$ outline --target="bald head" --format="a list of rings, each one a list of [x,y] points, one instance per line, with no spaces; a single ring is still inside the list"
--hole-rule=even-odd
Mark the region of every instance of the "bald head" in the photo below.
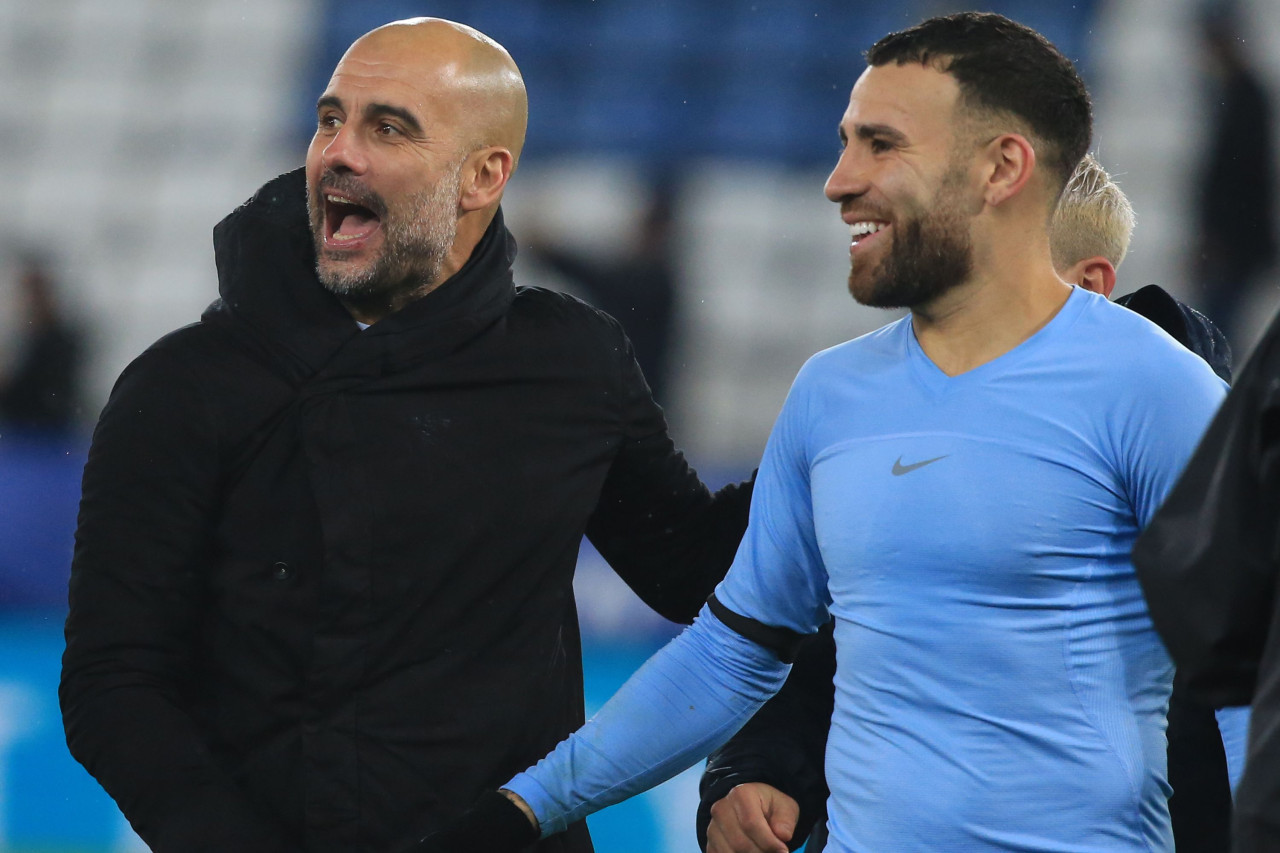
[[[385,25],[361,37],[344,53],[317,104],[317,129],[307,153],[308,198],[320,280],[363,322],[372,322],[430,291],[462,268],[492,222],[523,145],[527,116],[527,101],[523,82],[514,61],[500,45],[472,28],[439,19],[418,18]]]
[[[490,146],[508,148],[517,162],[524,142],[528,114],[527,97],[523,79],[512,57],[498,42],[469,26],[438,18],[419,17],[385,24],[356,40],[346,52],[334,72],[336,76],[348,68],[358,68],[365,72],[398,66],[398,75],[418,79],[422,91],[440,102],[435,107],[446,115],[461,145],[467,150]]]

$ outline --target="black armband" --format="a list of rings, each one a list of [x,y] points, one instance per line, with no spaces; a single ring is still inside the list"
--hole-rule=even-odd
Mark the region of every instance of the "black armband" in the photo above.
[[[783,663],[792,663],[800,646],[808,635],[802,634],[788,629],[767,625],[754,619],[736,613],[725,606],[712,594],[707,601],[708,607],[717,618],[736,633],[772,651]]]

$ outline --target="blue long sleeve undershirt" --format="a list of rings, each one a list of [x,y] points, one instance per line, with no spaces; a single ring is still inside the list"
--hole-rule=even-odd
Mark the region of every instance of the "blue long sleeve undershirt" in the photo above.
[[[783,683],[791,666],[780,661],[774,653],[732,631],[705,607],[695,622],[645,663],[592,718],[533,768],[517,775],[503,787],[523,797],[538,819],[543,838],[564,830],[569,824],[665,781],[727,741]]]

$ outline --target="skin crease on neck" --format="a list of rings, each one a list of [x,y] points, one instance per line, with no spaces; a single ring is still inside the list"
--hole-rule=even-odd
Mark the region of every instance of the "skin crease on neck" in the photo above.
[[[326,170],[347,174],[389,200],[436,185],[461,160],[457,208],[457,233],[435,278],[368,297],[339,297],[357,321],[374,323],[437,287],[464,266],[495,216],[504,189],[519,160],[527,121],[527,100],[523,81],[513,60],[500,45],[472,28],[439,19],[419,18],[387,24],[356,40],[339,62],[322,98],[340,103],[341,125],[326,131],[323,121],[306,155],[308,187],[315,187]],[[382,246],[377,234],[369,246],[321,263],[369,266]],[[371,104],[391,107],[411,117],[417,128],[400,122],[393,137],[383,126],[386,115],[370,110]]]
[[[953,77],[930,66],[911,63],[867,68],[855,85],[840,128],[848,143],[826,185],[827,197],[841,205],[842,217],[850,224],[859,220],[859,205],[894,213],[899,198],[928,200],[948,170],[957,166],[964,171],[958,203],[967,216],[973,255],[970,276],[936,297],[911,308],[914,332],[925,354],[947,375],[956,376],[988,362],[1016,347],[1049,322],[1066,301],[1071,289],[1053,269],[1048,240],[1048,219],[1057,191],[1037,164],[1034,149],[1024,134],[1002,129],[998,118],[975,120],[959,102],[959,88]],[[880,261],[894,236],[893,221],[864,245],[850,247],[855,275]],[[985,130],[980,136],[963,138],[958,130],[976,125]]]

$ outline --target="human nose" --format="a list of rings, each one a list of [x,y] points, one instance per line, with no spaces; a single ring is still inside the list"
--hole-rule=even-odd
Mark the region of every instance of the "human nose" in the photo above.
[[[366,153],[353,128],[344,123],[324,146],[322,153],[322,162],[327,171],[363,174],[369,168]]]
[[[843,150],[824,187],[825,195],[830,201],[839,203],[845,199],[859,197],[869,189],[869,182],[865,159],[859,155],[854,146],[850,145]]]

